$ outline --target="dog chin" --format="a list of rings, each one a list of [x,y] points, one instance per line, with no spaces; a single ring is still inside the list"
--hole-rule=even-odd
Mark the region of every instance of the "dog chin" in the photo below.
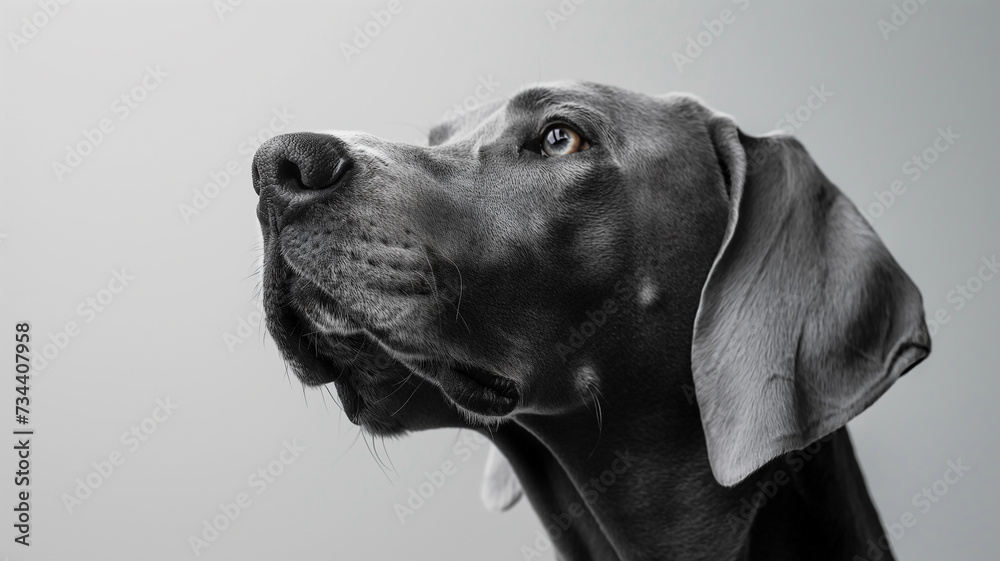
[[[345,414],[350,422],[362,428],[370,434],[380,436],[401,436],[407,433],[408,429],[401,424],[398,418],[384,411],[374,411],[372,406],[364,396],[364,393],[353,387],[348,380],[337,379],[334,384]]]

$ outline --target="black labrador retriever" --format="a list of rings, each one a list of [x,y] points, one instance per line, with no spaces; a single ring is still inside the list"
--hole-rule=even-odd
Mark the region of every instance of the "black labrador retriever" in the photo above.
[[[308,386],[334,382],[348,418],[373,434],[391,435],[433,427],[470,427],[490,437],[505,457],[490,458],[487,490],[502,509],[517,499],[519,479],[562,560],[684,560],[892,558],[888,541],[869,496],[844,426],[931,350],[919,292],[849,200],[822,174],[801,144],[789,136],[748,137],[728,118],[687,95],[648,96],[592,83],[561,83],[527,89],[432,130],[428,147],[398,144],[360,133],[290,134],[270,139],[254,156],[253,177],[264,240],[264,293],[268,329],[296,375]]]

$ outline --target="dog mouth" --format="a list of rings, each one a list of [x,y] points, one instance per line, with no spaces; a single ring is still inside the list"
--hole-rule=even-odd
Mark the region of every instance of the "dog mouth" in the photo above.
[[[368,333],[347,336],[343,339],[319,335],[307,336],[302,349],[303,353],[314,352],[315,368],[306,372],[296,368],[297,375],[308,385],[320,385],[332,383],[335,387],[345,414],[353,424],[367,426],[371,424],[394,425],[382,419],[388,412],[372,407],[386,399],[375,387],[378,378],[384,382],[391,363],[407,368],[407,375],[393,374],[388,376],[392,381],[387,396],[397,394],[404,407],[422,383],[436,384],[460,412],[471,413],[482,419],[496,419],[503,418],[513,413],[521,400],[516,381],[478,366],[449,359],[420,359],[421,366],[411,366],[412,360],[397,361],[386,354],[374,358],[361,354],[361,350],[378,348],[379,344]],[[387,401],[390,409],[398,408],[395,401]],[[417,376],[408,376],[411,371]]]
[[[386,435],[400,434],[406,430],[399,418],[371,405],[390,391],[383,388],[391,386],[409,394],[410,383],[406,380],[405,367],[383,353],[361,332],[336,335],[319,331],[309,318],[310,314],[321,314],[329,308],[329,304],[314,297],[313,291],[303,291],[305,281],[296,275],[280,255],[265,252],[264,282],[264,301],[267,329],[289,368],[305,386],[316,387],[333,383],[345,414],[353,424],[365,427],[370,433]]]
[[[284,312],[276,316],[268,313],[269,330],[277,342],[287,363],[296,376],[304,385],[314,387],[333,384],[336,389],[343,411],[353,424],[367,427],[376,433],[383,434],[398,432],[399,427],[394,427],[395,423],[382,420],[376,416],[370,419],[366,416],[365,396],[357,385],[377,372],[381,372],[389,366],[390,359],[375,356],[363,350],[371,347],[362,335],[347,335],[336,339],[316,336],[309,323],[293,312]]]
[[[352,423],[383,434],[401,432],[400,422],[395,413],[404,408],[423,383],[427,387],[438,386],[456,410],[472,419],[497,420],[511,414],[519,404],[520,394],[515,381],[478,365],[436,352],[422,352],[422,347],[437,346],[416,344],[400,352],[393,352],[389,344],[379,343],[386,335],[379,330],[366,330],[361,321],[346,314],[334,298],[310,280],[297,274],[279,254],[265,264],[265,302],[268,329],[294,374],[308,387],[334,383],[345,414]],[[410,403],[411,407],[421,408],[421,403]]]
[[[484,418],[502,418],[513,413],[520,401],[520,394],[514,381],[474,365],[443,360],[422,360],[427,366],[423,368],[407,368],[418,375],[393,383],[389,395],[398,393],[404,406],[423,382],[436,383],[447,397],[462,411]],[[374,413],[371,402],[380,402],[385,396],[371,396],[371,388],[365,380],[382,373],[342,364],[340,368],[342,375],[330,374],[336,371],[338,360],[331,359],[324,378],[312,377],[312,381],[326,379],[336,387],[345,414],[352,423],[360,424],[366,413]],[[367,341],[359,344],[359,349],[377,345],[365,334]],[[399,389],[407,380],[411,381],[409,389]],[[395,407],[394,402],[390,402],[390,407]],[[384,362],[377,358],[376,363]],[[393,360],[385,357],[385,361]]]

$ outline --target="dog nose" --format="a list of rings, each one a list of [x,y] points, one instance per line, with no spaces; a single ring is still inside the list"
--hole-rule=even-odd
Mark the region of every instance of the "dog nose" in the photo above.
[[[335,188],[353,164],[346,149],[341,140],[334,136],[314,133],[296,133],[276,136],[263,143],[255,153],[252,166],[253,183],[255,191],[259,195],[264,187],[275,186],[280,190],[296,192],[309,191],[320,191]]]

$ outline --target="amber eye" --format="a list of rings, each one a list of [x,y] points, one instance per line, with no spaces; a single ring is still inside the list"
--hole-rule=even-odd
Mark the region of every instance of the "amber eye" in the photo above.
[[[541,147],[543,155],[551,157],[568,155],[575,152],[587,150],[589,145],[577,132],[563,125],[553,125],[544,131]]]

